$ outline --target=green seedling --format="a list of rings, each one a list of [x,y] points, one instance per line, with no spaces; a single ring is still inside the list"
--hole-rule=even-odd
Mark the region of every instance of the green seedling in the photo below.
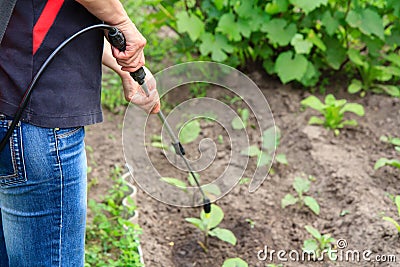
[[[245,185],[250,183],[251,179],[252,178],[246,177],[242,177],[239,182],[240,185]]]
[[[244,220],[249,224],[251,229],[253,229],[254,228],[256,223],[254,222],[256,221],[251,220],[253,219],[248,218]]]
[[[266,267],[283,267],[283,264],[267,264]]]
[[[218,135],[217,139],[219,144],[223,144],[224,143],[224,139],[222,135]]]
[[[169,150],[171,146],[171,145],[166,144],[162,141],[162,137],[159,135],[152,135],[151,138],[151,146],[153,146],[153,147],[165,150]]]
[[[222,266],[223,267],[248,267],[248,263],[242,259],[240,258],[232,258],[225,260]]]
[[[308,239],[305,240],[303,244],[303,251],[307,253],[311,254],[314,260],[318,259],[323,253],[327,253],[328,257],[333,257],[332,249],[336,241],[330,234],[326,234],[322,235],[318,230],[313,227],[309,225],[308,224],[305,228],[312,236],[312,238]]]
[[[289,193],[282,199],[281,204],[282,208],[286,208],[288,206],[298,204],[301,209],[304,205],[306,206],[313,212],[317,215],[319,215],[320,211],[320,207],[318,203],[313,197],[309,196],[304,196],[304,193],[308,192],[310,188],[311,183],[309,180],[303,179],[299,177],[296,177],[293,183],[293,187],[297,193],[297,197]]]
[[[160,180],[171,185],[175,186],[180,189],[181,189],[186,192],[188,192],[187,188],[193,187],[197,187],[197,185],[194,179],[190,173],[189,173],[187,178],[187,182],[181,180],[173,177],[161,177]],[[216,197],[221,195],[221,191],[219,187],[215,184],[211,184],[203,185],[202,184],[202,189],[207,196],[207,197],[211,198]],[[200,176],[198,173],[194,173],[198,182],[200,183]]]
[[[374,166],[374,169],[377,170],[385,166],[392,166],[397,168],[400,169],[400,161],[396,159],[381,158],[379,159],[378,159]],[[394,149],[399,152],[400,152],[400,138],[392,137],[381,136],[380,139],[383,142],[388,143],[394,146]]]
[[[278,127],[272,127],[263,132],[262,145],[262,149],[255,145],[250,146],[246,149],[240,152],[242,154],[251,157],[257,157],[257,166],[269,166],[272,160],[272,157],[276,148],[279,146],[281,136],[280,131]],[[275,157],[276,162],[281,164],[288,165],[288,162],[285,154],[281,153],[277,153]]]
[[[388,136],[384,136],[384,135],[380,137],[380,141],[387,143],[388,143],[394,146],[395,150],[400,152],[400,138]]]
[[[325,127],[334,131],[337,136],[340,132],[338,131],[345,126],[357,126],[358,124],[356,120],[344,120],[344,115],[347,111],[355,114],[359,116],[364,116],[365,112],[363,106],[359,104],[355,103],[347,103],[346,99],[337,100],[331,93],[325,97],[325,104],[321,102],[318,98],[312,95],[301,101],[301,104],[306,107],[309,107],[318,111],[323,115],[324,119],[320,118],[321,117],[312,116],[309,121],[309,124],[323,125]]]
[[[204,242],[198,241],[199,244],[203,249],[206,253],[208,250],[208,236],[214,237],[231,244],[236,245],[237,240],[234,234],[229,230],[224,228],[218,227],[222,221],[224,217],[224,213],[220,207],[212,203],[210,213],[206,215],[203,209],[200,214],[200,218],[185,218],[186,221],[192,224],[202,232],[204,236]]]
[[[359,93],[364,97],[367,91],[371,91],[375,93],[384,93],[396,97],[400,97],[400,88],[399,86],[387,84],[389,81],[400,78],[400,57],[397,53],[392,53],[386,56],[385,62],[376,62],[369,60],[367,56],[361,54],[360,50],[353,49],[349,49],[347,53],[350,60],[356,67],[362,79],[353,79],[348,89],[349,93]]]
[[[399,237],[400,235],[400,221],[397,221],[391,217],[385,216],[382,219],[391,223],[396,227]],[[399,195],[395,197],[394,202],[397,208],[397,212],[400,219],[400,195]]]
[[[250,114],[248,109],[247,108],[241,109],[239,107],[238,112],[240,116],[241,117],[236,117],[232,120],[231,125],[232,123],[232,128],[236,130],[240,130],[246,128],[248,124]]]

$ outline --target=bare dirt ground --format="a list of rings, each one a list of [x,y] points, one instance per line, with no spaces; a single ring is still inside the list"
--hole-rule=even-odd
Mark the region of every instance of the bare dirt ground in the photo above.
[[[300,101],[310,93],[280,85],[277,81],[253,71],[250,75],[267,98],[275,119],[276,125],[281,129],[282,137],[278,152],[286,154],[289,166],[274,164],[275,174],[271,175],[255,193],[249,193],[246,185],[238,185],[226,196],[216,202],[226,213],[221,226],[234,232],[239,242],[234,246],[212,238],[210,242],[209,252],[205,253],[197,243],[202,237],[201,232],[185,221],[185,217],[198,217],[200,209],[180,208],[169,206],[155,200],[139,189],[138,195],[139,223],[143,230],[141,240],[146,266],[179,267],[220,267],[225,259],[233,257],[240,257],[248,262],[250,266],[266,266],[272,262],[259,260],[256,253],[265,248],[276,250],[301,250],[304,240],[311,237],[303,226],[312,225],[323,233],[328,233],[337,239],[345,239],[348,245],[344,250],[372,251],[372,259],[377,255],[395,255],[398,263],[358,262],[330,261],[326,259],[322,262],[281,262],[275,257],[273,263],[285,266],[399,266],[400,258],[400,239],[394,226],[382,220],[383,213],[398,219],[395,207],[388,194],[397,195],[400,191],[400,171],[390,167],[385,167],[376,171],[372,168],[379,157],[398,158],[393,148],[379,140],[381,135],[400,136],[400,99],[377,95],[368,95],[364,98],[348,95],[338,86],[333,86],[330,90],[339,98],[344,98],[364,105],[366,113],[365,117],[357,118],[360,127],[343,129],[338,137],[321,127],[309,126],[307,122],[311,115],[317,115],[313,110],[301,110]],[[100,200],[112,183],[108,178],[110,171],[115,165],[124,166],[121,138],[123,115],[115,115],[105,111],[105,123],[87,127],[86,143],[93,151],[88,152],[88,161],[93,170],[89,174],[89,180],[93,182],[89,192],[89,198]],[[288,193],[293,193],[292,183],[295,177],[307,177],[313,175],[317,181],[312,183],[309,195],[317,199],[321,207],[321,213],[317,216],[306,208],[300,209],[295,206],[281,209],[281,199]],[[152,159],[157,163],[157,167],[168,170],[169,164],[161,153],[152,153]],[[208,137],[216,140],[220,132],[211,128],[202,129],[201,138]],[[223,149],[220,153],[220,160],[227,158],[229,151]],[[218,176],[218,167],[208,172],[208,176]],[[151,120],[155,127],[159,127],[158,120]],[[255,166],[254,162],[249,165],[249,171]],[[248,223],[248,219],[254,222],[253,227]],[[207,93],[219,95],[219,91]]]

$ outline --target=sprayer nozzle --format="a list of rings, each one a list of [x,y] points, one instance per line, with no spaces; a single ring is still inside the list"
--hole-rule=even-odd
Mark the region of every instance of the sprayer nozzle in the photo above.
[[[207,198],[205,198],[203,202],[204,204],[203,208],[206,216],[208,218],[210,216],[211,208],[211,204],[209,199]]]

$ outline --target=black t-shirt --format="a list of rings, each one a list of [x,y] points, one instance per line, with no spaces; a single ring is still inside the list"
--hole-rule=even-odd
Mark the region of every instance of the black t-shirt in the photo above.
[[[84,28],[101,22],[78,3],[74,0],[37,0],[31,1],[21,0],[17,2],[0,48],[0,112],[12,117],[15,113],[24,93],[32,79],[43,63],[59,44],[75,33]],[[27,107],[21,120],[42,127],[57,128],[82,126],[102,121],[101,103],[101,61],[103,45],[103,32],[99,30],[94,30],[79,37],[66,46],[54,59],[42,75],[34,89]]]

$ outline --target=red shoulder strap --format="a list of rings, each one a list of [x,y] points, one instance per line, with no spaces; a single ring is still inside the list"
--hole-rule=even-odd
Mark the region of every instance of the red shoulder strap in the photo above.
[[[33,54],[35,54],[38,49],[41,45],[50,28],[54,22],[56,17],[64,2],[64,0],[48,0],[46,4],[33,29]]]

